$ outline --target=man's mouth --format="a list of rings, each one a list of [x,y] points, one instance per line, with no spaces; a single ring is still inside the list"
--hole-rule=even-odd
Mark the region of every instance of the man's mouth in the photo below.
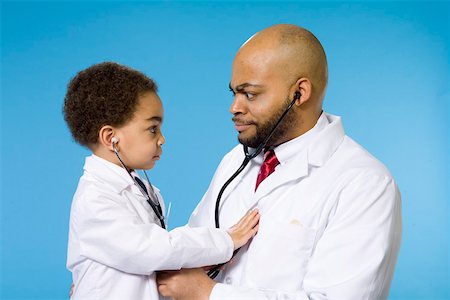
[[[252,124],[247,125],[243,124],[244,125],[236,124],[235,122],[235,128],[238,132],[242,132],[248,129],[251,125]]]
[[[234,122],[235,128],[238,132],[241,132],[246,130],[254,123],[244,121],[242,120],[236,119],[238,118],[233,118],[232,121]]]

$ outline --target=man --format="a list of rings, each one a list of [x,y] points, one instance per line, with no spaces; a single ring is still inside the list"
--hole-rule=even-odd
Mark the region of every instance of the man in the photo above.
[[[400,244],[401,232],[401,205],[399,191],[389,171],[363,148],[346,135],[339,117],[321,112],[327,81],[327,60],[321,44],[311,32],[293,25],[275,25],[256,34],[240,48],[233,62],[230,87],[235,97],[230,109],[241,144],[255,148],[264,140],[292,100],[296,98],[295,103],[269,141],[264,152],[250,162],[244,171],[228,186],[223,195],[220,208],[220,226],[229,226],[251,208],[258,207],[261,216],[259,231],[249,246],[243,248],[223,269],[214,282],[199,268],[159,274],[158,282],[160,294],[180,299],[387,299]],[[226,155],[219,166],[208,190],[191,217],[190,226],[215,226],[214,209],[217,196],[221,187],[240,165],[245,156],[240,145]]]

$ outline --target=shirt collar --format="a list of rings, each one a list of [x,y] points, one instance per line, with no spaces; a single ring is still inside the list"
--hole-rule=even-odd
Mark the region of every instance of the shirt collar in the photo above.
[[[86,158],[84,168],[85,172],[87,172],[98,179],[100,181],[106,183],[119,193],[130,186],[134,185],[133,181],[125,169],[98,156],[93,154]]]

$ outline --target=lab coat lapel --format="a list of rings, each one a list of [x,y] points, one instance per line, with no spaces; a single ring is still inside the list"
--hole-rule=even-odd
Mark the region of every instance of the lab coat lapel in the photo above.
[[[135,184],[125,169],[94,155],[86,158],[84,169],[93,176],[100,182],[107,184],[111,189],[119,195],[118,197],[123,197],[129,199],[129,193],[132,192],[132,197],[130,201],[130,204],[133,208],[136,214],[139,216],[143,223],[155,223],[159,222],[155,216],[152,222],[148,217],[149,214],[154,216],[154,213],[150,206],[147,202],[146,198]],[[149,189],[148,181],[143,181],[147,189]],[[159,195],[159,190],[155,187],[153,187],[157,195]],[[164,211],[164,206],[158,197],[158,199]]]
[[[276,168],[274,173],[265,179],[259,186],[254,196],[252,205],[262,198],[281,186],[291,182],[295,180],[299,180],[308,175],[312,167],[321,167],[332,156],[344,139],[345,134],[340,117],[326,114],[330,124],[325,127],[309,144],[307,148],[292,159],[287,161]]]
[[[268,177],[261,183],[256,191],[254,196],[254,200],[257,201],[281,186],[290,182],[296,180],[300,179],[308,175],[308,166],[307,151],[303,151],[292,160],[278,166],[275,170],[275,172]]]

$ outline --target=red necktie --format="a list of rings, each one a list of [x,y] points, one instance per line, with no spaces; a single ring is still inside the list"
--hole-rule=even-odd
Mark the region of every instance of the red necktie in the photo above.
[[[277,158],[274,151],[273,150],[269,150],[264,153],[265,158],[264,161],[260,169],[257,179],[255,190],[256,191],[260,183],[265,179],[272,173],[274,172],[276,166],[280,163]]]

